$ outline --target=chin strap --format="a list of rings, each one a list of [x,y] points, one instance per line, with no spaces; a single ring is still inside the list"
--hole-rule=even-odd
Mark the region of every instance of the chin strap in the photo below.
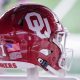
[[[47,68],[49,72],[58,76],[63,77],[66,75],[64,74],[63,74],[56,70],[50,66],[49,65],[45,68]]]
[[[63,74],[57,70],[56,70],[49,65],[47,61],[40,58],[38,60],[39,64],[40,63],[42,67],[48,70],[48,72],[49,72],[54,75],[54,74],[58,76],[63,77],[66,75],[64,74]]]

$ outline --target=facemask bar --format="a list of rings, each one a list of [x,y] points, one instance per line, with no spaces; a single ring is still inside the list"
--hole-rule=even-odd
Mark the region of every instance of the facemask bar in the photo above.
[[[58,32],[56,39],[59,44],[61,44],[62,48],[62,52],[65,48],[66,43],[67,33],[65,32]]]
[[[57,39],[56,37],[57,42],[61,44],[62,48],[62,54],[59,61],[59,65],[63,70],[68,71],[69,71],[71,66],[73,55],[73,51],[70,49],[66,49],[66,42],[67,34],[69,33],[65,32],[59,32],[57,35]]]
[[[59,61],[59,65],[63,70],[68,71],[70,70],[73,57],[73,51],[70,49],[65,49],[65,52],[63,52]]]

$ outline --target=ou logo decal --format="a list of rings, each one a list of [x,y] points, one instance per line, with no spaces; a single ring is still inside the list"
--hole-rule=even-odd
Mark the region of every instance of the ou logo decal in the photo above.
[[[40,38],[49,38],[51,33],[50,26],[47,18],[42,19],[41,15],[39,13],[36,13],[36,12],[31,12],[31,13],[29,13],[25,17],[26,22],[26,21],[30,30],[34,31],[34,32],[36,32],[37,36],[39,36]],[[32,23],[30,17],[35,16],[37,17],[37,20],[33,20],[33,24]],[[44,28],[44,23],[45,23],[47,31],[45,29],[44,34],[41,33],[41,31]],[[44,22],[43,22],[44,21]],[[33,25],[34,24],[34,25]]]

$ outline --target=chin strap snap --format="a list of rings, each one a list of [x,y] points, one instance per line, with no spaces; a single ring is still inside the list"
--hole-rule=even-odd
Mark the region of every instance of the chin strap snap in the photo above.
[[[47,61],[40,58],[39,57],[38,61],[42,67],[46,69],[47,66],[49,65]]]

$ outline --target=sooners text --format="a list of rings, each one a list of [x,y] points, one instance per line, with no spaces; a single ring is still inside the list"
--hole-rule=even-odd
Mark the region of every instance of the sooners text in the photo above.
[[[0,63],[0,67],[3,68],[17,68],[17,65],[14,63]]]

